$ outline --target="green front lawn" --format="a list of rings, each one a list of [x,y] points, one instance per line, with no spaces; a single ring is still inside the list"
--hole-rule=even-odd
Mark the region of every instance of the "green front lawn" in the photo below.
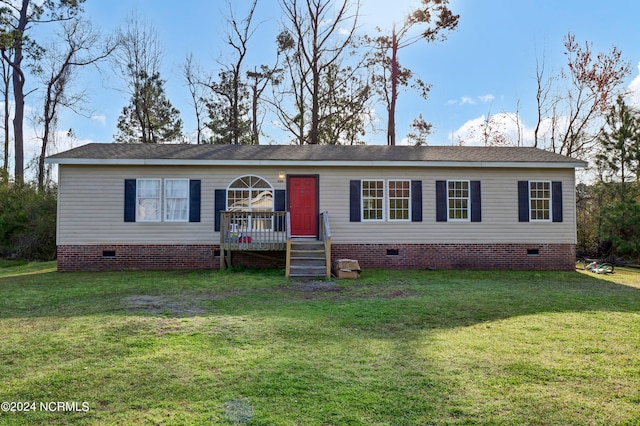
[[[249,272],[156,272],[56,273],[54,263],[0,267],[0,401],[37,403],[33,412],[0,412],[0,424],[19,425],[203,424],[294,425],[556,424],[640,424],[640,272],[623,269],[608,277],[581,272],[365,271],[361,280],[302,282],[285,279],[283,271]],[[68,402],[61,410],[49,402]]]

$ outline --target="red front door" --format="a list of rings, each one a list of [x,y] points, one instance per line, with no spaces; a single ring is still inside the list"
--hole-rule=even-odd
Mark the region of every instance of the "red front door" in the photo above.
[[[317,176],[290,176],[288,182],[288,194],[291,229],[291,235],[298,237],[317,237],[318,217]]]

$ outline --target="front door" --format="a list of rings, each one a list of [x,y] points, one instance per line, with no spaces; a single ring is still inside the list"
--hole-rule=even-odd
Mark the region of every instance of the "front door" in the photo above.
[[[288,195],[291,229],[291,235],[297,237],[317,237],[318,222],[318,176],[289,176],[288,181]]]

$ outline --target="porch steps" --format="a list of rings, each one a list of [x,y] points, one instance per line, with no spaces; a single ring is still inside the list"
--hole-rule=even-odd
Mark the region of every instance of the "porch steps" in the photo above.
[[[297,241],[293,238],[291,242],[290,263],[290,277],[324,277],[326,274],[326,258],[324,242],[313,240],[303,240]]]

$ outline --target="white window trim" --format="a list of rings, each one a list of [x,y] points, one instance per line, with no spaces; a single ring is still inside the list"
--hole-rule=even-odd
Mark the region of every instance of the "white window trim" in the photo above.
[[[360,200],[361,204],[360,213],[362,222],[386,222],[386,212],[387,184],[384,179],[361,179],[360,184]],[[382,198],[382,219],[364,219],[364,194],[363,196],[364,187],[363,182],[382,182],[383,193]]]
[[[385,183],[385,197],[386,207],[385,212],[387,215],[389,222],[412,222],[412,187],[410,179],[388,179]],[[408,202],[409,200],[408,209],[408,219],[391,219],[390,210],[391,201],[390,192],[389,182],[408,182],[409,195]]]
[[[529,180],[528,183],[528,197],[529,220],[531,222],[540,222],[545,223],[553,221],[553,210],[552,212],[553,204],[553,189],[551,181],[543,180]],[[549,187],[549,219],[533,219],[531,204],[531,183],[547,183]]]
[[[253,206],[251,202],[253,193],[262,190],[271,190],[272,194],[273,200],[271,211],[275,211],[275,189],[270,181],[258,175],[243,175],[233,179],[226,187],[225,200],[225,210],[229,209],[229,191],[236,191],[247,190],[249,193],[249,198],[250,200],[247,212],[253,212]],[[251,177],[258,178],[267,183],[271,187],[267,188],[257,188],[253,187],[239,188],[232,188],[231,185],[238,180],[246,177]]]
[[[162,217],[165,222],[189,222],[190,210],[190,188],[189,184],[190,180],[186,178],[164,178],[164,185],[162,185],[161,191],[164,197],[163,204],[164,211],[162,213]],[[185,219],[168,219],[164,216],[168,210],[168,198],[166,192],[167,185],[166,184],[167,181],[187,181],[187,192],[186,196],[187,202],[187,213]]]
[[[145,223],[155,223],[162,222],[163,214],[163,202],[162,198],[163,194],[163,187],[161,178],[137,178],[136,181],[136,222]],[[140,218],[139,211],[139,201],[140,197],[138,192],[140,188],[140,181],[158,181],[160,185],[159,195],[158,199],[159,201],[158,205],[159,213],[157,219],[144,219]]]
[[[446,181],[446,193],[447,197],[446,201],[447,217],[447,222],[471,222],[471,185],[470,180],[458,179],[452,179]],[[466,198],[467,202],[467,218],[451,218],[450,216],[449,199],[450,201],[449,194],[449,182],[467,182],[467,190],[468,194]],[[455,198],[458,199],[464,199],[462,198]]]

